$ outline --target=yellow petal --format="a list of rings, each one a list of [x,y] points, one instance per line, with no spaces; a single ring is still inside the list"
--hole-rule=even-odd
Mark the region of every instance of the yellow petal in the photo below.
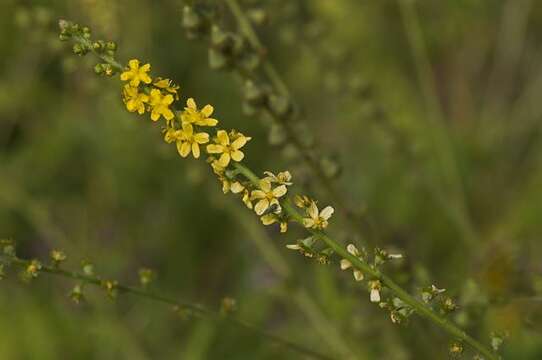
[[[334,212],[334,208],[330,206],[326,206],[320,213],[320,217],[324,219],[324,220],[328,220],[332,215]]]
[[[259,185],[260,189],[267,193],[271,191],[271,184],[268,180],[262,179],[261,181],[260,179]]]
[[[151,65],[147,63],[147,64],[144,65],[140,67],[140,71],[146,72],[150,71],[151,67]]]
[[[201,111],[202,114],[206,117],[207,117],[211,116],[214,110],[213,106],[209,105],[205,105]]]
[[[142,74],[141,73],[140,78],[144,83],[149,84],[153,81],[152,80],[151,77],[147,74]]]
[[[207,146],[207,152],[213,154],[218,154],[223,152],[224,150],[222,145],[212,144],[208,145]]]
[[[126,81],[130,79],[131,75],[131,73],[129,72],[123,72],[120,77],[122,81]]]
[[[234,182],[231,186],[231,191],[236,194],[242,192],[244,190],[244,186],[242,185],[238,182]]]
[[[266,211],[269,206],[269,202],[267,199],[263,199],[259,201],[258,201],[254,208],[256,213],[256,214],[260,215],[262,214]]]
[[[270,225],[276,222],[277,221],[276,217],[272,214],[267,214],[261,217],[261,222],[262,220],[263,225]]]
[[[275,197],[278,198],[279,198],[286,194],[287,190],[286,186],[285,185],[281,185],[281,186],[276,187],[272,192]]]
[[[229,137],[226,131],[222,130],[219,130],[217,133],[217,137],[220,144],[225,145],[229,145],[230,142]]]
[[[237,149],[239,149],[243,147],[246,143],[247,142],[246,137],[242,136],[238,138],[232,143],[232,148]]]
[[[209,134],[201,132],[194,135],[194,141],[198,143],[199,144],[204,144],[209,142]]]
[[[183,132],[186,137],[191,137],[193,133],[193,128],[191,124],[187,123],[183,123],[182,126]]]
[[[197,106],[195,100],[193,98],[189,98],[187,101],[187,106],[188,108],[193,110],[197,110]]]
[[[230,155],[227,153],[222,153],[218,161],[221,167],[227,167],[230,161]]]
[[[266,195],[263,191],[259,190],[253,190],[251,194],[251,199],[253,200],[258,199],[262,199],[266,197]]]
[[[312,218],[314,219],[318,218],[319,212],[318,214],[318,209],[316,203],[313,201],[312,201],[310,206],[307,211],[308,215]]]
[[[189,143],[187,142],[177,142],[177,146],[180,154],[183,158],[186,157],[187,157],[191,150],[191,147]],[[179,143],[181,143],[180,150],[179,147]]]
[[[308,228],[312,228],[315,224],[313,219],[309,218],[305,218],[304,217],[303,222],[304,227]]]
[[[164,96],[162,100],[162,102],[168,105],[170,105],[174,100],[173,96],[169,94],[165,96]]]
[[[281,222],[280,225],[280,232],[282,233],[286,233],[288,228],[288,223],[286,222]]]
[[[135,59],[131,59],[128,64],[129,64],[129,68],[132,69],[137,69],[139,66],[139,60]]]
[[[218,120],[212,118],[209,118],[202,120],[198,123],[202,126],[216,126],[218,124]]]
[[[200,156],[200,149],[198,143],[194,142],[191,147],[192,147],[192,153],[194,157],[194,158],[198,159]]]
[[[238,150],[236,150],[231,153],[231,158],[235,161],[240,162],[244,157],[244,153]]]
[[[168,119],[168,121],[173,119],[175,117],[173,112],[169,109],[165,109],[163,112],[164,117],[165,117],[167,121]]]
[[[157,121],[159,119],[160,115],[159,113],[153,110],[151,113],[151,118],[153,121]]]

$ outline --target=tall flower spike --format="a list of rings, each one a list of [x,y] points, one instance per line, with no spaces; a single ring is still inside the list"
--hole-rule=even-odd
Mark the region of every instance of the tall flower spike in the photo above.
[[[152,81],[151,77],[147,74],[150,70],[151,67],[150,64],[146,64],[140,67],[140,62],[136,59],[131,59],[128,64],[128,69],[122,73],[120,77],[122,81],[129,81],[129,84],[133,87],[138,87],[141,81],[146,84],[150,84]]]
[[[259,200],[254,207],[255,211],[258,215],[262,215],[270,206],[274,205],[279,208],[278,212],[280,212],[280,205],[278,199],[283,196],[287,193],[287,189],[285,185],[281,185],[273,189],[271,184],[268,180],[262,179],[259,183],[260,189],[252,191],[251,196],[251,200]]]
[[[214,110],[213,106],[209,105],[205,105],[201,110],[198,110],[196,102],[193,98],[189,98],[186,103],[187,105],[181,115],[181,119],[183,123],[189,123],[194,124],[200,126],[215,126],[218,124],[218,120],[210,117],[213,114]]]
[[[328,225],[328,220],[332,215],[334,211],[333,207],[329,206],[326,207],[319,212],[316,203],[312,200],[311,204],[307,210],[307,214],[309,217],[303,219],[303,225],[307,228],[321,229],[325,229]]]
[[[248,142],[251,138],[245,136],[241,134],[238,135],[236,139],[230,142],[230,137],[227,132],[223,130],[219,130],[214,144],[207,145],[207,152],[211,154],[221,154],[221,155],[218,161],[219,165],[225,168],[229,165],[231,158],[235,161],[240,162],[244,157],[244,153],[239,150]]]

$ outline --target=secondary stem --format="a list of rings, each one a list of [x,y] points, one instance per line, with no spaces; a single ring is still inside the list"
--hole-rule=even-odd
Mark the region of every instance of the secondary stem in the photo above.
[[[190,310],[195,314],[204,317],[208,317],[216,321],[225,320],[269,340],[282,345],[292,350],[316,359],[329,360],[333,358],[324,355],[258,328],[242,320],[234,318],[230,316],[225,316],[196,304],[181,302],[171,298],[135,287],[118,284],[115,289],[123,293],[127,293],[154,301],[173,306]],[[103,280],[97,277],[87,275],[54,267],[43,265],[40,271],[50,274],[69,278],[99,287],[103,285]],[[10,263],[24,268],[30,265],[31,261],[18,258],[9,258]]]

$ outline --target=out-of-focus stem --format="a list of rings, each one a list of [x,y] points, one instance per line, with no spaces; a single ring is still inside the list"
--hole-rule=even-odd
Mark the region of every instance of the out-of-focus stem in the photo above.
[[[282,338],[252,325],[242,320],[229,316],[222,315],[219,313],[208,309],[198,304],[194,304],[185,302],[180,302],[174,299],[136,287],[117,284],[114,289],[122,293],[126,293],[153,301],[176,307],[180,309],[186,309],[201,317],[208,318],[218,321],[224,320],[228,322],[251,332],[261,337],[281,345],[289,349],[312,358],[326,360],[333,359],[328,356]],[[103,285],[103,280],[97,277],[62,269],[61,268],[42,265],[40,271],[46,273],[73,279],[87,284],[102,287]],[[30,265],[31,261],[15,257],[16,258],[5,258],[7,262],[24,268]]]

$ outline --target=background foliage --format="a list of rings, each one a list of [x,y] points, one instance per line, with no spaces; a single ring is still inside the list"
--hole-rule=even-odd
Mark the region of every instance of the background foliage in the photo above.
[[[52,247],[66,250],[71,267],[78,267],[80,258],[95,262],[98,273],[126,282],[137,282],[137,270],[144,265],[158,271],[155,287],[175,296],[217,308],[225,295],[238,299],[239,317],[326,353],[346,351],[368,359],[414,359],[445,358],[449,339],[426,322],[415,319],[405,328],[391,324],[388,317],[368,302],[367,293],[334,267],[319,266],[284,249],[285,240],[271,229],[262,229],[257,218],[222,193],[204,165],[193,160],[180,161],[177,154],[160,140],[158,129],[122,108],[117,83],[93,75],[91,58],[77,58],[58,40],[56,20],[66,17],[90,26],[98,36],[119,42],[119,59],[137,57],[152,63],[156,73],[166,74],[181,84],[181,92],[215,105],[219,119],[255,138],[247,147],[247,162],[259,170],[291,168],[293,175],[312,183],[306,169],[292,165],[285,154],[267,144],[268,133],[257,118],[243,115],[239,85],[233,75],[208,69],[206,42],[187,40],[180,23],[182,2],[170,0],[56,0],[30,1],[4,0],[0,22],[0,236],[14,238],[22,255],[44,257]],[[537,359],[542,358],[541,321],[542,105],[542,5],[535,0],[461,1],[417,1],[413,7],[402,1],[312,0],[286,1],[242,2],[255,21],[265,12],[265,22],[256,25],[270,56],[289,86],[324,154],[332,154],[342,166],[340,187],[355,208],[369,215],[372,238],[407,255],[407,260],[390,271],[408,288],[435,283],[456,297],[461,307],[454,319],[488,343],[490,330],[508,330],[505,359]],[[111,303],[101,291],[89,291],[87,304],[76,306],[66,297],[72,283],[44,276],[27,286],[12,276],[0,286],[0,359],[119,359],[252,359],[299,358],[295,355],[231,325],[202,320],[180,319],[162,306],[126,296]],[[332,230],[351,241],[356,241],[340,221],[340,208]],[[261,252],[267,245],[278,249],[281,259],[270,259]],[[301,285],[311,305],[292,295]],[[294,276],[287,282],[277,269],[283,267]],[[330,346],[331,333],[339,334],[336,346]]]

